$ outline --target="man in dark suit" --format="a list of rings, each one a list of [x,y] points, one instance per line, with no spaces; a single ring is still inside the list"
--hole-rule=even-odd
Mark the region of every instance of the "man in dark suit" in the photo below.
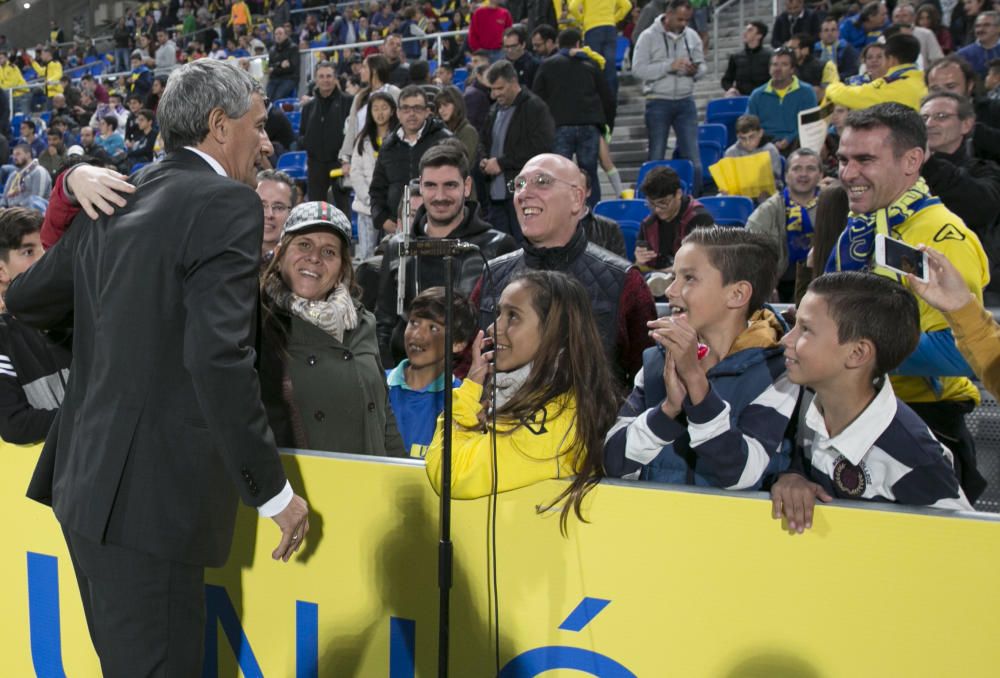
[[[114,216],[89,221],[85,214],[37,265],[15,279],[6,295],[8,310],[23,322],[42,330],[73,325],[73,364],[62,409],[54,422],[28,490],[29,497],[52,505],[64,532],[78,580],[90,632],[106,676],[193,676],[201,673],[205,616],[203,569],[227,561],[239,498],[279,524],[283,536],[272,557],[288,560],[308,531],[308,507],[288,485],[261,402],[253,351],[257,279],[263,224],[261,202],[249,185],[254,179],[254,161],[269,145],[264,130],[266,111],[260,87],[248,74],[232,66],[206,58],[172,72],[157,113],[168,158],[135,175],[136,190]]]

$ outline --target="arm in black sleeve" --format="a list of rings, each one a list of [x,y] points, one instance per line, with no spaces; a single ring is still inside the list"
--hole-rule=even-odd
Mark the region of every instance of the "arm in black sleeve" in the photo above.
[[[376,333],[381,363],[390,366],[395,364],[392,355],[391,344],[392,334],[398,320],[397,309],[397,303],[398,291],[397,286],[399,258],[393,251],[396,241],[392,238],[383,256],[379,276],[379,286],[375,310],[376,326]]]
[[[16,444],[31,444],[43,441],[47,435],[58,410],[48,410],[35,408],[29,403],[22,387],[16,377],[3,374],[0,377],[0,438],[9,443]]]
[[[935,154],[926,161],[921,171],[933,194],[937,195],[947,207],[961,217],[965,223],[978,232],[994,223],[997,214],[1000,210],[1000,167],[994,176],[976,176],[969,170],[958,166]]]
[[[373,224],[375,228],[381,230],[387,220],[391,220],[394,214],[392,207],[388,203],[389,186],[388,177],[383,160],[385,154],[380,154],[376,162],[371,183],[369,187],[370,204]]]
[[[727,91],[734,86],[735,82],[736,68],[736,60],[735,55],[730,55],[725,72],[724,73],[721,80],[721,86],[723,90]]]

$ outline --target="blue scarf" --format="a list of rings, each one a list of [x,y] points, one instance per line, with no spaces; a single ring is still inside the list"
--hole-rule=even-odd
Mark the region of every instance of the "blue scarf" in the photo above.
[[[789,190],[786,186],[782,193],[784,201],[786,217],[786,232],[788,247],[788,258],[789,266],[794,266],[797,262],[805,260],[811,247],[813,231],[809,210],[814,209],[818,199],[819,189],[817,188],[811,201],[805,205],[801,205],[791,200]]]
[[[836,245],[826,265],[825,272],[865,270],[869,268],[871,256],[874,250],[874,242],[877,232],[890,237],[907,220],[923,209],[940,204],[940,199],[931,195],[924,178],[919,178],[917,182],[890,206],[867,214],[849,214],[846,227],[839,237]]]

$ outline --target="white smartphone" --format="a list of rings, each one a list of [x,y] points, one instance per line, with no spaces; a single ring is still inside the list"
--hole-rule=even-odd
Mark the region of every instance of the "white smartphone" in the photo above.
[[[886,237],[884,234],[877,234],[875,241],[875,261],[877,265],[887,268],[903,275],[910,273],[924,282],[928,281],[927,273],[928,269],[927,254],[901,241]]]

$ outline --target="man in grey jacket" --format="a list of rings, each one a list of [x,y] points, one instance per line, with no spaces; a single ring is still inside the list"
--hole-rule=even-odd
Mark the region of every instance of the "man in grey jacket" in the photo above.
[[[701,40],[696,31],[687,26],[693,12],[689,0],[668,0],[664,14],[639,36],[634,50],[633,73],[643,80],[643,89],[646,99],[645,119],[649,142],[648,160],[660,160],[664,158],[670,127],[674,129],[680,156],[692,161],[695,171],[694,194],[700,193],[702,168],[697,140],[698,115],[694,97],[694,82],[705,75],[707,69]]]

